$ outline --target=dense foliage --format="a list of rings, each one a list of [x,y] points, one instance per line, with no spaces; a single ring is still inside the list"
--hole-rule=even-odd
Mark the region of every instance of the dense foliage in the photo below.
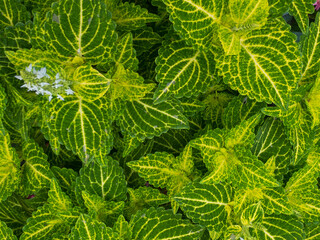
[[[236,239],[281,240],[320,239],[320,195],[318,179],[320,170],[320,16],[316,12],[320,7],[314,0],[49,0],[0,0],[0,238],[9,240],[74,239],[148,240],[169,239]]]

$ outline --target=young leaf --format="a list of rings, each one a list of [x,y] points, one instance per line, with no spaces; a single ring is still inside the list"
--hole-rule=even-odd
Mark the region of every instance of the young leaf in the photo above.
[[[150,27],[145,28],[137,29],[137,30],[133,32],[133,46],[136,51],[137,56],[141,55],[142,53],[147,51],[151,48],[156,44],[160,44],[162,39],[161,40],[161,36],[158,33],[154,32],[152,28]]]
[[[47,44],[48,49],[52,50],[59,56],[63,58],[76,57],[82,57],[89,63],[95,65],[102,61],[105,58],[109,58],[114,50],[117,35],[115,31],[115,24],[111,19],[111,14],[107,11],[106,7],[97,0],[67,0],[53,5],[53,12],[47,16],[47,21],[45,24],[45,29],[48,35]]]
[[[203,233],[204,229],[200,226],[191,224],[188,220],[181,219],[182,216],[179,214],[174,215],[170,210],[165,210],[162,208],[157,209],[153,208],[149,208],[138,212],[131,218],[129,225],[132,232],[132,240],[144,240],[177,239],[185,240],[190,239],[199,239]]]
[[[232,195],[233,195],[231,187],[228,185],[217,184],[207,185],[193,182],[195,183],[187,185],[180,194],[174,197],[174,200],[176,200],[185,214],[196,223],[203,225],[210,229],[214,229],[214,230],[219,232],[223,228],[226,223],[226,219],[228,214],[229,208],[228,204],[232,201]]]
[[[57,180],[53,178],[51,181],[51,184],[50,189],[48,193],[48,202],[50,206],[53,209],[58,212],[61,211],[67,211],[71,209],[72,205],[70,198],[63,192],[62,191]]]
[[[244,225],[253,225],[261,223],[264,217],[264,212],[260,202],[259,203],[250,205],[245,209],[243,211],[241,215],[241,223]]]
[[[160,48],[158,58],[155,60],[157,65],[156,70],[157,74],[156,79],[159,83],[158,87],[154,94],[155,105],[168,99],[168,96],[173,95],[178,98],[196,96],[200,93],[205,91],[210,85],[214,79],[215,64],[214,59],[213,50],[209,49],[207,52],[202,52],[198,50],[194,50],[191,46],[187,46],[183,40],[178,40]]]
[[[59,182],[60,186],[61,187],[63,191],[69,192],[73,191],[73,186],[76,180],[76,178],[78,175],[79,174],[72,169],[70,168],[60,168],[56,166],[53,166],[51,169],[55,177]]]
[[[74,82],[73,86],[73,90],[75,90],[77,95],[81,98],[85,99],[89,101],[94,101],[102,97],[108,90],[112,81],[113,80],[109,77],[102,74],[93,68],[89,65],[84,65],[79,67],[73,72],[72,78]]]
[[[85,239],[113,240],[118,238],[118,234],[114,232],[111,228],[107,227],[106,226],[105,224],[93,219],[87,215],[83,214],[81,214],[77,221],[75,226],[72,230],[69,236],[69,240],[77,240],[82,238]]]
[[[127,240],[131,240],[132,238],[132,233],[130,227],[129,229],[129,224],[122,215],[120,215],[117,220],[114,224],[113,229],[114,232],[118,233],[119,237],[119,239]]]

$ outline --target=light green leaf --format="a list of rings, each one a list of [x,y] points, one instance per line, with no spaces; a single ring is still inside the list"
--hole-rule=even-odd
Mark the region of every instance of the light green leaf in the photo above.
[[[125,219],[123,215],[120,215],[116,222],[114,223],[113,230],[114,232],[118,233],[119,237],[119,239],[126,240],[131,240],[132,238],[132,233],[130,227],[129,229],[129,224]]]
[[[135,72],[138,68],[139,61],[136,57],[136,52],[134,48],[133,47],[133,38],[132,33],[128,33],[123,36],[120,39],[117,45],[117,49],[115,55],[115,61],[118,65],[120,63],[125,67],[123,68],[131,70]]]
[[[230,101],[223,114],[223,124],[225,128],[230,129],[241,123],[243,121],[248,119],[254,115],[260,112],[261,109],[267,105],[265,103],[261,103],[254,100],[248,99],[248,97],[240,96],[234,98]]]
[[[26,162],[22,165],[21,174],[22,172],[21,181],[21,185],[22,183],[21,190],[23,196],[28,196],[39,191],[40,189],[45,188],[50,186],[51,178],[54,176],[50,170],[50,166],[47,160],[47,156],[44,152],[42,148],[37,145],[33,140],[29,140],[28,142],[24,144],[22,150],[23,154],[23,158]]]
[[[112,77],[112,81],[113,81],[111,85],[112,97],[111,95],[112,101],[119,98],[123,101],[127,101],[138,100],[142,98],[154,88],[154,84],[151,83],[147,84],[144,83],[144,79],[137,73],[125,68],[122,64],[118,64],[115,72]]]
[[[252,154],[250,150],[242,148],[243,149],[237,149],[235,153],[241,163],[237,167],[237,171],[234,171],[233,182],[240,188],[252,188],[273,187],[277,187],[281,185],[266,169],[264,165],[257,157]]]
[[[178,103],[174,100],[169,100],[165,102],[155,105],[153,103],[152,96],[149,94],[142,99],[131,102],[127,102],[123,115],[119,121],[122,132],[128,132],[132,137],[136,137],[142,140],[146,138],[151,138],[154,136],[158,136],[163,133],[170,129],[189,129],[188,121],[186,117],[182,115],[182,111]]]
[[[86,191],[90,194],[96,194],[105,200],[117,200],[117,201],[126,199],[126,184],[125,177],[123,174],[123,169],[119,166],[118,162],[114,160],[110,157],[105,157],[105,159],[95,159],[89,164],[80,169],[80,175],[77,179],[76,186],[76,191],[81,194],[82,191]]]
[[[202,234],[204,229],[198,225],[193,225],[187,220],[181,218],[181,214],[174,215],[171,210],[165,210],[162,208],[157,209],[153,208],[149,208],[138,212],[131,218],[129,225],[132,232],[132,240],[162,240],[169,239],[194,240],[199,239]]]
[[[314,81],[315,80],[320,69],[320,61],[318,57],[317,57],[320,53],[320,14],[318,13],[316,17],[315,22],[312,22],[306,33],[306,37],[302,40],[302,44],[301,48],[302,52],[302,78],[301,83],[309,83]]]
[[[87,215],[83,214],[81,214],[77,221],[75,226],[71,231],[69,238],[71,240],[86,239],[113,240],[118,238],[118,234],[114,233],[112,229],[108,227],[103,223],[93,219]]]
[[[14,26],[16,23],[21,22],[25,22],[30,18],[30,14],[26,9],[26,8],[20,1],[16,0],[1,0],[0,3],[0,25],[1,29],[3,29],[7,26]]]
[[[19,185],[19,175],[20,161],[16,152],[15,149],[11,147],[9,132],[8,134],[0,121],[0,202],[5,200],[16,190]]]
[[[100,1],[96,0],[69,0],[60,2],[53,5],[53,12],[47,16],[47,21],[44,25],[48,35],[47,44],[48,49],[52,50],[59,56],[63,58],[76,57],[74,56],[82,57],[89,63],[94,65],[99,63],[105,58],[109,58],[114,50],[117,35],[115,31],[115,24],[111,19],[111,14],[107,10],[104,4],[100,4]]]
[[[169,153],[163,152],[157,152],[153,154],[150,154],[145,157],[140,158],[140,160],[127,163],[130,168],[139,173],[139,176],[143,178],[151,184],[157,187],[169,187],[171,183],[177,184],[176,181],[181,182],[186,182],[190,181],[184,172],[174,166],[175,157]]]
[[[178,40],[162,47],[159,51],[159,55],[156,60],[157,65],[156,70],[157,74],[156,79],[159,83],[158,87],[154,94],[155,105],[167,100],[170,95],[173,95],[178,98],[196,96],[205,91],[206,91],[214,79],[215,64],[214,59],[213,50],[209,49],[207,52],[202,52],[198,50],[194,50],[191,46],[187,46],[183,40]]]
[[[293,214],[293,211],[288,199],[282,187],[278,188],[266,188],[262,190],[263,198],[262,204],[265,211],[265,213],[269,214],[269,215],[274,213],[277,214],[285,214],[289,215]]]
[[[214,36],[214,32],[217,27],[217,23],[220,21],[223,14],[223,9],[227,7],[225,1],[217,0],[208,1],[196,0],[165,0],[164,2],[167,6],[167,10],[170,15],[170,20],[173,22],[174,28],[187,42],[188,44],[200,49],[205,49],[209,47],[213,41]]]
[[[4,240],[18,240],[17,236],[14,235],[12,229],[9,228],[4,222],[0,221],[0,238]]]
[[[7,94],[6,96],[5,90],[4,88],[0,86],[0,119],[2,119],[4,114],[4,112],[6,108],[7,98]]]
[[[92,102],[87,101],[81,98],[77,98],[72,96],[73,97],[66,97],[63,102],[55,97],[48,105],[48,112],[50,112],[50,127],[55,130],[55,134],[64,145],[75,153],[79,155],[82,160],[86,162],[92,157],[99,154],[105,150],[98,147],[103,145],[106,139],[106,127],[104,121],[102,110],[102,104],[100,100]]]
[[[23,233],[20,238],[22,240],[40,240],[47,239],[53,236],[51,235],[60,233],[61,235],[65,235],[70,230],[64,226],[63,225],[63,220],[54,215],[54,214],[50,208],[46,205],[43,206],[36,211],[32,213],[34,214],[28,219],[26,224],[23,228]]]
[[[193,182],[195,183],[187,185],[180,194],[174,197],[174,200],[176,200],[185,214],[196,223],[203,225],[210,229],[214,229],[216,231],[220,231],[226,223],[226,221],[229,209],[229,205],[228,205],[231,201],[233,193],[231,187],[228,185],[217,184],[207,185]]]
[[[229,130],[224,139],[226,148],[230,149],[235,147],[236,146],[250,147],[253,145],[254,139],[254,130],[255,126],[259,123],[261,118],[261,114],[256,114],[248,119],[243,121],[238,125],[230,130]]]
[[[51,62],[52,64],[56,64],[60,65],[62,62],[59,58],[55,57],[53,52],[38,50],[40,49],[20,49],[16,51],[6,51],[5,53],[8,58],[12,64],[14,64],[16,69],[19,70],[23,70],[27,67],[28,67],[31,62],[34,66],[34,64],[44,62]],[[58,72],[55,72],[54,76]]]
[[[309,18],[308,14],[312,14],[314,11],[314,7],[313,5],[314,1],[312,0],[293,0],[290,5],[289,10],[290,15],[294,16],[302,33],[306,33],[309,26]]]
[[[299,78],[300,60],[297,45],[295,41],[295,37],[282,22],[273,22],[259,29],[252,31],[242,38],[241,43],[241,51],[238,55],[230,56],[225,56],[221,68],[225,83],[229,84],[231,88],[239,91],[240,93],[258,101],[265,101],[268,103],[274,103],[281,108],[286,109],[289,103],[289,98],[291,93],[296,86]]]
[[[313,119],[312,122],[312,128],[320,124],[320,107],[319,103],[320,97],[319,93],[320,89],[320,75],[318,75],[318,76],[313,85],[313,86],[307,96],[305,101],[308,108],[311,114]]]
[[[241,215],[241,223],[244,225],[252,225],[261,223],[264,217],[264,211],[262,207],[260,201],[259,203],[250,205],[245,209],[243,211]]]
[[[128,30],[130,31],[138,29],[146,26],[146,23],[155,22],[159,21],[160,17],[154,14],[150,13],[148,13],[147,9],[142,8],[138,5],[136,5],[133,3],[124,2],[126,3],[122,3],[117,6],[112,13],[112,19],[116,22],[117,26],[117,29],[124,31]]]
[[[62,211],[67,211],[71,209],[72,205],[70,198],[63,192],[62,191],[57,180],[53,178],[51,181],[51,184],[50,189],[48,193],[48,202],[50,206],[53,209],[57,212]]]
[[[256,228],[252,230],[253,236],[260,240],[278,240],[282,239],[291,240],[304,240],[303,224],[299,221],[298,221],[296,217],[285,215],[272,215],[270,216],[265,216],[262,222],[262,228]]]
[[[88,101],[94,101],[103,96],[108,90],[112,81],[112,79],[108,76],[106,76],[102,74],[89,65],[84,65],[79,67],[74,71],[74,72],[72,76],[74,82],[73,86],[73,90],[75,90],[77,95],[81,98],[85,99]]]

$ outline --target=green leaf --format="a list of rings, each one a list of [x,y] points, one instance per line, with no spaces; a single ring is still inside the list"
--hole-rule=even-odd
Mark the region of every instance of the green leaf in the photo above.
[[[187,185],[180,194],[174,197],[174,200],[176,200],[185,214],[196,223],[203,225],[210,229],[214,229],[216,231],[220,231],[226,223],[226,221],[229,209],[230,208],[228,204],[232,201],[232,195],[233,195],[231,187],[228,185],[217,184],[207,185],[193,182],[194,183]]]
[[[132,137],[136,137],[142,140],[146,138],[151,138],[154,136],[158,136],[163,133],[170,129],[186,129],[189,127],[187,118],[182,115],[182,111],[179,106],[177,102],[173,100],[169,100],[165,102],[155,105],[153,103],[152,96],[149,94],[142,98],[143,99],[125,103],[127,104],[122,117],[119,122],[122,132],[128,132]]]
[[[87,215],[83,214],[81,214],[77,221],[75,226],[71,231],[69,238],[70,240],[87,239],[111,240],[116,239],[118,238],[118,234],[113,232],[113,230],[105,225],[105,224],[93,219]]]
[[[277,214],[285,214],[289,215],[293,214],[293,211],[288,199],[282,187],[280,188],[266,188],[262,190],[263,198],[262,204],[266,214],[272,214],[274,213]]]
[[[260,240],[280,239],[293,240],[300,240],[304,239],[303,224],[299,221],[298,221],[296,217],[285,215],[272,215],[270,216],[265,216],[263,220],[261,229],[256,228],[252,230],[253,236]]]
[[[269,12],[270,17],[278,17],[283,15],[288,9],[289,5],[291,2],[291,0],[268,0],[269,6],[270,7]]]
[[[133,47],[133,38],[132,33],[128,33],[123,36],[120,39],[117,45],[117,49],[115,55],[115,61],[118,65],[119,63],[123,65],[125,69],[128,69],[134,71],[138,70],[138,66],[139,62],[137,58],[136,57],[136,52],[134,48]]]
[[[26,8],[20,1],[16,0],[1,0],[0,3],[0,25],[1,29],[3,29],[7,26],[14,26],[16,23],[21,22],[25,22],[30,18],[30,14],[26,9]]]
[[[241,215],[241,223],[244,225],[250,225],[257,224],[261,223],[264,217],[264,211],[262,207],[260,201],[259,203],[250,205],[245,209],[243,211]]]
[[[141,55],[142,53],[147,51],[151,48],[156,44],[160,44],[162,39],[160,35],[158,33],[154,32],[152,28],[151,27],[147,27],[145,28],[137,29],[137,30],[133,32],[133,46],[136,51],[137,56],[138,55]]]
[[[316,240],[320,235],[320,227],[319,223],[311,223],[306,226],[306,238],[304,239],[309,240]]]
[[[130,30],[128,31],[130,31],[138,29],[146,26],[146,23],[155,22],[159,21],[160,17],[154,14],[150,13],[148,13],[148,10],[140,7],[139,5],[135,5],[134,3],[130,3],[126,2],[118,5],[116,9],[112,12],[112,19],[116,22],[117,26],[117,29],[124,31]]]
[[[50,186],[51,178],[54,176],[50,170],[50,166],[47,160],[47,156],[44,152],[42,148],[37,145],[33,140],[30,140],[24,144],[22,151],[25,162],[22,166],[21,171],[22,174],[21,179],[21,191],[24,196],[28,196],[39,191],[44,188],[49,188]]]
[[[170,95],[173,95],[178,98],[196,96],[207,90],[214,78],[215,65],[213,52],[210,48],[207,52],[202,52],[198,50],[194,50],[191,46],[187,46],[183,40],[179,40],[164,46],[165,47],[159,49],[159,55],[156,60],[157,65],[156,70],[157,74],[156,79],[159,83],[158,87],[154,94],[155,105],[167,100]]]
[[[63,226],[63,220],[54,215],[54,214],[50,208],[46,205],[43,206],[36,211],[34,212],[33,213],[32,217],[28,219],[26,224],[23,228],[23,233],[20,238],[22,240],[38,240],[47,239],[53,236],[51,235],[60,233],[62,235],[67,233],[69,229],[65,228],[65,226]]]
[[[137,212],[131,219],[129,225],[132,232],[132,240],[146,240],[175,239],[190,240],[195,239],[193,240],[199,239],[203,232],[203,228],[198,225],[193,225],[187,220],[181,219],[181,214],[174,215],[171,210],[165,210],[162,208],[159,209],[151,208]]]
[[[164,2],[167,6],[167,10],[170,15],[170,19],[173,23],[174,29],[186,40],[188,44],[200,49],[205,49],[209,47],[213,41],[215,28],[217,28],[217,23],[221,20],[223,13],[223,9],[227,7],[225,1],[215,0],[211,1],[191,0],[165,0]]]
[[[80,175],[77,179],[76,186],[76,190],[81,194],[82,191],[86,191],[90,194],[96,194],[105,200],[118,200],[118,201],[126,199],[126,184],[125,177],[123,174],[123,169],[119,166],[118,162],[114,160],[110,157],[105,157],[105,159],[94,160],[89,164],[80,169]]]
[[[130,205],[132,207],[140,208],[141,205],[141,207],[140,211],[144,205],[146,208],[153,207],[157,207],[161,205],[169,202],[169,200],[168,196],[162,193],[157,189],[155,189],[151,187],[140,187],[137,189],[128,188],[128,190]]]
[[[18,240],[18,239],[13,233],[12,229],[9,228],[4,222],[0,221],[0,235],[1,239],[6,240]]]
[[[47,21],[45,24],[45,29],[47,33],[47,45],[48,49],[54,51],[59,56],[63,58],[76,57],[82,57],[89,63],[95,65],[102,61],[105,58],[110,58],[114,50],[117,35],[115,31],[115,24],[111,19],[111,14],[107,10],[104,4],[100,4],[100,1],[96,0],[90,1],[92,0],[67,0],[53,5],[53,12],[47,16]]]
[[[302,77],[301,81],[302,83],[306,83],[313,82],[316,78],[320,68],[320,61],[317,57],[320,53],[320,14],[317,14],[315,21],[316,22],[312,22],[306,33],[306,36],[302,41],[301,49],[302,53]]]
[[[67,211],[71,209],[72,205],[70,198],[63,192],[62,191],[57,180],[53,178],[51,181],[51,184],[50,189],[48,193],[48,202],[49,204],[52,208],[53,209],[58,212],[61,211]]]
[[[114,232],[118,233],[119,237],[119,239],[126,240],[131,240],[132,238],[132,233],[130,227],[129,229],[129,224],[125,219],[123,215],[120,215],[116,222],[114,223],[113,230]]]
[[[289,10],[290,15],[294,16],[302,33],[306,33],[309,26],[309,18],[308,14],[312,14],[314,11],[314,7],[313,5],[314,1],[312,0],[293,0],[290,5]]]
[[[14,148],[11,147],[9,132],[8,134],[0,121],[0,202],[5,200],[18,188],[19,184],[19,175],[20,161],[16,152]]]
[[[72,169],[70,168],[60,168],[56,166],[53,166],[51,169],[55,177],[59,182],[59,184],[62,190],[68,192],[68,193],[72,191],[73,190],[73,186],[76,180],[76,178],[78,175],[79,174]]]
[[[225,128],[230,129],[241,123],[243,121],[248,119],[254,115],[260,112],[261,109],[266,106],[266,104],[255,101],[243,96],[239,96],[234,98],[230,101],[223,114],[223,124]]]
[[[60,141],[66,146],[66,148],[71,150],[76,154],[78,154],[83,161],[86,162],[95,155],[97,155],[105,150],[100,148],[104,143],[106,139],[106,127],[104,121],[102,110],[102,104],[100,100],[90,102],[81,98],[77,98],[72,96],[73,97],[66,97],[63,102],[55,97],[48,105],[48,112],[50,112],[50,126],[55,132]]]
[[[281,108],[286,109],[289,102],[289,98],[291,93],[296,86],[299,78],[299,68],[300,64],[297,44],[295,42],[295,36],[290,33],[287,27],[281,22],[266,24],[263,28],[251,31],[241,39],[241,51],[238,55],[230,56],[225,56],[221,67],[225,83],[229,84],[231,88],[239,91],[240,93],[258,101],[265,101],[268,103],[274,103]]]
[[[104,95],[108,90],[112,81],[113,80],[109,77],[102,74],[89,65],[85,65],[78,67],[74,72],[72,77],[74,82],[73,87],[73,88],[76,92],[76,93],[79,97],[80,98],[86,99],[88,101],[94,101],[104,96]]]

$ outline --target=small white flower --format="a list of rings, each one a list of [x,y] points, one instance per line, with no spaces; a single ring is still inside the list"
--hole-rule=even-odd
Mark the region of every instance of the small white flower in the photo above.
[[[21,76],[18,75],[14,77],[18,79],[20,80],[24,80],[23,79]]]
[[[52,99],[52,95],[50,95],[49,98],[49,103]]]
[[[57,84],[53,86],[56,88],[58,88],[64,86],[61,84]]]
[[[39,84],[41,87],[50,85],[50,84],[46,82],[41,82],[43,83],[39,83]]]
[[[65,91],[67,95],[71,95],[75,93],[74,92],[72,89],[69,88],[65,90]]]
[[[63,97],[58,94],[57,93],[57,98],[63,101],[65,99]]]
[[[56,79],[54,83],[57,84],[62,81],[61,79],[57,79],[57,81]]]
[[[60,78],[60,74],[58,72],[55,77],[55,79],[59,79]]]
[[[46,67],[43,67],[45,68],[41,68],[39,71],[38,70],[36,74],[38,79],[40,79],[46,76],[47,75],[46,72]]]
[[[32,64],[30,63],[28,67],[25,68],[27,69],[24,69],[28,72],[31,72],[32,68]]]
[[[37,86],[33,84],[33,85],[30,86],[32,87],[29,87],[29,91],[38,91],[38,87]]]
[[[43,93],[47,95],[52,95],[52,93],[50,91],[46,90],[44,90]]]
[[[30,83],[26,83],[28,84],[24,84],[20,87],[23,88],[30,88],[31,87]]]
[[[39,88],[37,92],[37,94],[45,95],[44,94],[44,89],[40,88]]]

